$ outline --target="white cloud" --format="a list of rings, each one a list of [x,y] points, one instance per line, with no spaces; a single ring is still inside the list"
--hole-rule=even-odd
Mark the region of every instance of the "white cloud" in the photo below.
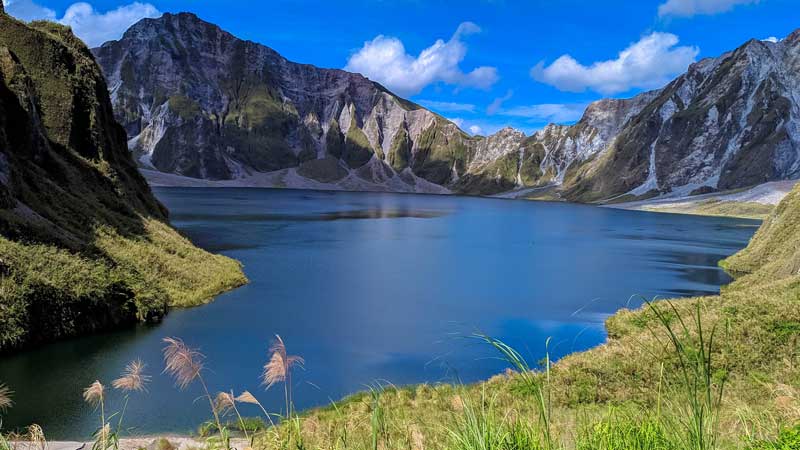
[[[144,18],[153,18],[162,15],[153,4],[135,2],[104,13],[97,12],[89,3],[79,2],[71,5],[66,11],[63,18],[58,21],[73,28],[74,33],[82,39],[91,47],[98,46],[107,41],[119,38],[130,26]]]
[[[503,103],[509,100],[513,97],[513,90],[508,90],[506,94],[502,97],[494,99],[492,103],[487,107],[487,114],[492,115],[494,114],[502,107]]]
[[[429,100],[420,100],[416,102],[428,108],[443,112],[474,112],[476,108],[474,104],[461,103],[453,102],[448,102]]]
[[[459,117],[453,118],[446,118],[451,122],[461,129],[469,131],[470,134],[474,135],[479,134],[483,134],[483,128],[476,124]]]
[[[46,20],[57,21],[72,28],[73,32],[91,47],[97,46],[107,41],[119,38],[129,27],[143,18],[160,16],[161,14],[153,4],[136,2],[102,13],[94,9],[91,4],[84,2],[75,3],[68,7],[63,17],[58,19],[54,10],[39,5],[30,0],[3,0],[8,13],[18,18],[26,21],[37,20]]]
[[[493,67],[481,66],[467,73],[463,72],[459,66],[466,55],[467,49],[461,37],[480,32],[480,28],[472,22],[464,22],[458,28],[449,41],[439,40],[424,50],[416,57],[408,54],[402,42],[397,38],[380,35],[370,41],[364,43],[363,47],[349,58],[345,70],[360,73],[382,84],[399,95],[410,96],[417,94],[428,85],[439,82],[462,87],[471,87],[481,89],[489,89],[498,79],[497,69]]]
[[[606,95],[624,92],[634,88],[647,89],[661,87],[678,74],[684,72],[695,59],[699,52],[698,47],[688,46],[676,46],[679,41],[678,37],[669,33],[655,32],[642,38],[619,53],[617,59],[596,62],[587,67],[568,55],[564,54],[547,67],[542,61],[531,69],[531,76],[538,81],[551,85],[563,91],[580,92],[590,89]]]
[[[453,123],[460,128],[463,128],[465,124],[465,120],[461,118],[450,118],[446,119]]]
[[[17,18],[25,21],[38,20],[56,20],[56,12],[53,10],[39,5],[30,0],[2,0],[7,13]]]
[[[659,17],[665,17],[669,16],[680,17],[691,17],[697,15],[711,15],[726,12],[738,5],[750,4],[759,2],[759,0],[668,0],[657,8]]]
[[[588,104],[535,104],[537,105],[520,106],[499,110],[498,113],[505,116],[518,117],[558,123],[573,122],[579,120],[582,116]]]
[[[762,41],[774,43],[778,43],[779,42],[783,39],[772,36],[771,36],[764,39],[762,39]]]

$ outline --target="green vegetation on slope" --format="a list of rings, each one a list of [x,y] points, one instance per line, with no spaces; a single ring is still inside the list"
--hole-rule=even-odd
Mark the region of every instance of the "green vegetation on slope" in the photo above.
[[[362,166],[370,160],[375,151],[372,147],[367,137],[364,133],[353,120],[345,138],[343,158],[351,168],[357,168]],[[381,153],[378,157],[382,157]]]
[[[445,185],[451,181],[454,166],[458,173],[463,173],[466,168],[470,150],[465,144],[469,137],[455,127],[448,127],[449,122],[437,117],[436,121],[422,132],[417,143],[418,148],[414,156],[412,167],[416,175],[436,184]]]
[[[199,250],[167,224],[167,214],[138,172],[127,149],[125,132],[113,117],[105,83],[89,50],[65,27],[47,22],[22,23],[0,12],[0,352],[133,323],[159,321],[171,306],[188,306],[208,301],[216,294],[246,282],[238,262]]]

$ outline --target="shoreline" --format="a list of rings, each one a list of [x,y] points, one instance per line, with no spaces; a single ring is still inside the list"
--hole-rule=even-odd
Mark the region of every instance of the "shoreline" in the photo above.
[[[738,218],[762,220],[770,215],[775,208],[796,185],[798,180],[770,182],[748,188],[697,195],[689,197],[659,197],[651,199],[613,204],[601,205],[606,208],[666,213],[695,215],[719,217],[734,217]]]
[[[204,439],[181,435],[165,434],[161,435],[146,435],[121,438],[119,442],[119,450],[189,450],[203,448],[208,444]],[[68,440],[56,440],[43,442],[21,441],[9,441],[10,448],[14,450],[92,450],[94,441]],[[249,442],[242,438],[231,438],[231,450],[245,450],[251,447]],[[164,440],[168,441],[171,446],[165,445]]]
[[[695,215],[714,217],[728,217],[761,220],[765,219],[800,180],[786,180],[769,182],[746,188],[688,196],[669,194],[644,200],[639,200],[620,203],[599,203],[593,205],[606,208],[653,212]],[[139,168],[151,188],[238,188],[311,190],[327,192],[352,192],[460,196],[507,200],[552,201],[565,201],[546,196],[542,198],[531,198],[531,194],[545,194],[555,187],[551,185],[518,189],[491,195],[475,195],[461,194],[444,189],[438,190],[429,187],[416,191],[393,191],[381,186],[371,184],[362,186],[358,185],[344,186],[336,184],[315,182],[311,183],[299,182],[298,177],[293,178],[290,183],[276,181],[277,172],[270,172],[240,180],[211,180],[197,179]],[[586,203],[568,202],[578,204]]]

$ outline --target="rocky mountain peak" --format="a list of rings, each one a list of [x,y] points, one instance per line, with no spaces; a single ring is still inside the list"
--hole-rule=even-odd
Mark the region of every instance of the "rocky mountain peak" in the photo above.
[[[606,99],[591,103],[575,125],[549,125],[531,136],[507,127],[488,137],[471,137],[442,117],[396,95],[359,74],[291,62],[266,46],[240,39],[188,12],[140,21],[120,39],[94,50],[108,80],[117,116],[128,132],[130,146],[142,168],[171,174],[236,183],[252,183],[331,189],[379,190],[492,194],[515,188],[552,186],[568,199],[593,202],[623,196],[683,195],[699,190],[727,189],[800,175],[798,83],[797,31],[777,44],[753,40],[722,56],[700,60],[667,86],[626,99]]]

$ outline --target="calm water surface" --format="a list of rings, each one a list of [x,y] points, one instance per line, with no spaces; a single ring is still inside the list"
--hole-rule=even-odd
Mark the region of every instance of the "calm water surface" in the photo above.
[[[16,405],[3,419],[6,428],[39,422],[51,439],[87,438],[96,427],[95,414],[81,403],[81,390],[97,378],[109,383],[131,359],[142,357],[154,378],[146,395],[133,397],[126,420],[135,433],[191,431],[209,415],[195,388],[180,393],[161,372],[161,338],[176,335],[208,355],[208,380],[213,390],[250,390],[276,412],[282,405],[282,389],[264,392],[258,380],[272,335],[281,334],[292,352],[306,358],[306,369],[295,376],[295,395],[299,408],[325,404],[382,379],[395,384],[484,379],[504,369],[489,350],[464,337],[477,329],[510,342],[535,362],[543,356],[546,338],[552,337],[551,351],[556,357],[595,346],[604,340],[603,320],[622,306],[641,304],[633,295],[670,297],[714,293],[730,279],[715,264],[744,246],[759,223],[752,221],[623,211],[576,205],[457,197],[248,189],[201,189],[161,188],[155,193],[172,210],[172,222],[202,247],[241,260],[251,283],[200,308],[173,311],[161,325],[72,340],[0,360],[0,379],[14,388]]]

